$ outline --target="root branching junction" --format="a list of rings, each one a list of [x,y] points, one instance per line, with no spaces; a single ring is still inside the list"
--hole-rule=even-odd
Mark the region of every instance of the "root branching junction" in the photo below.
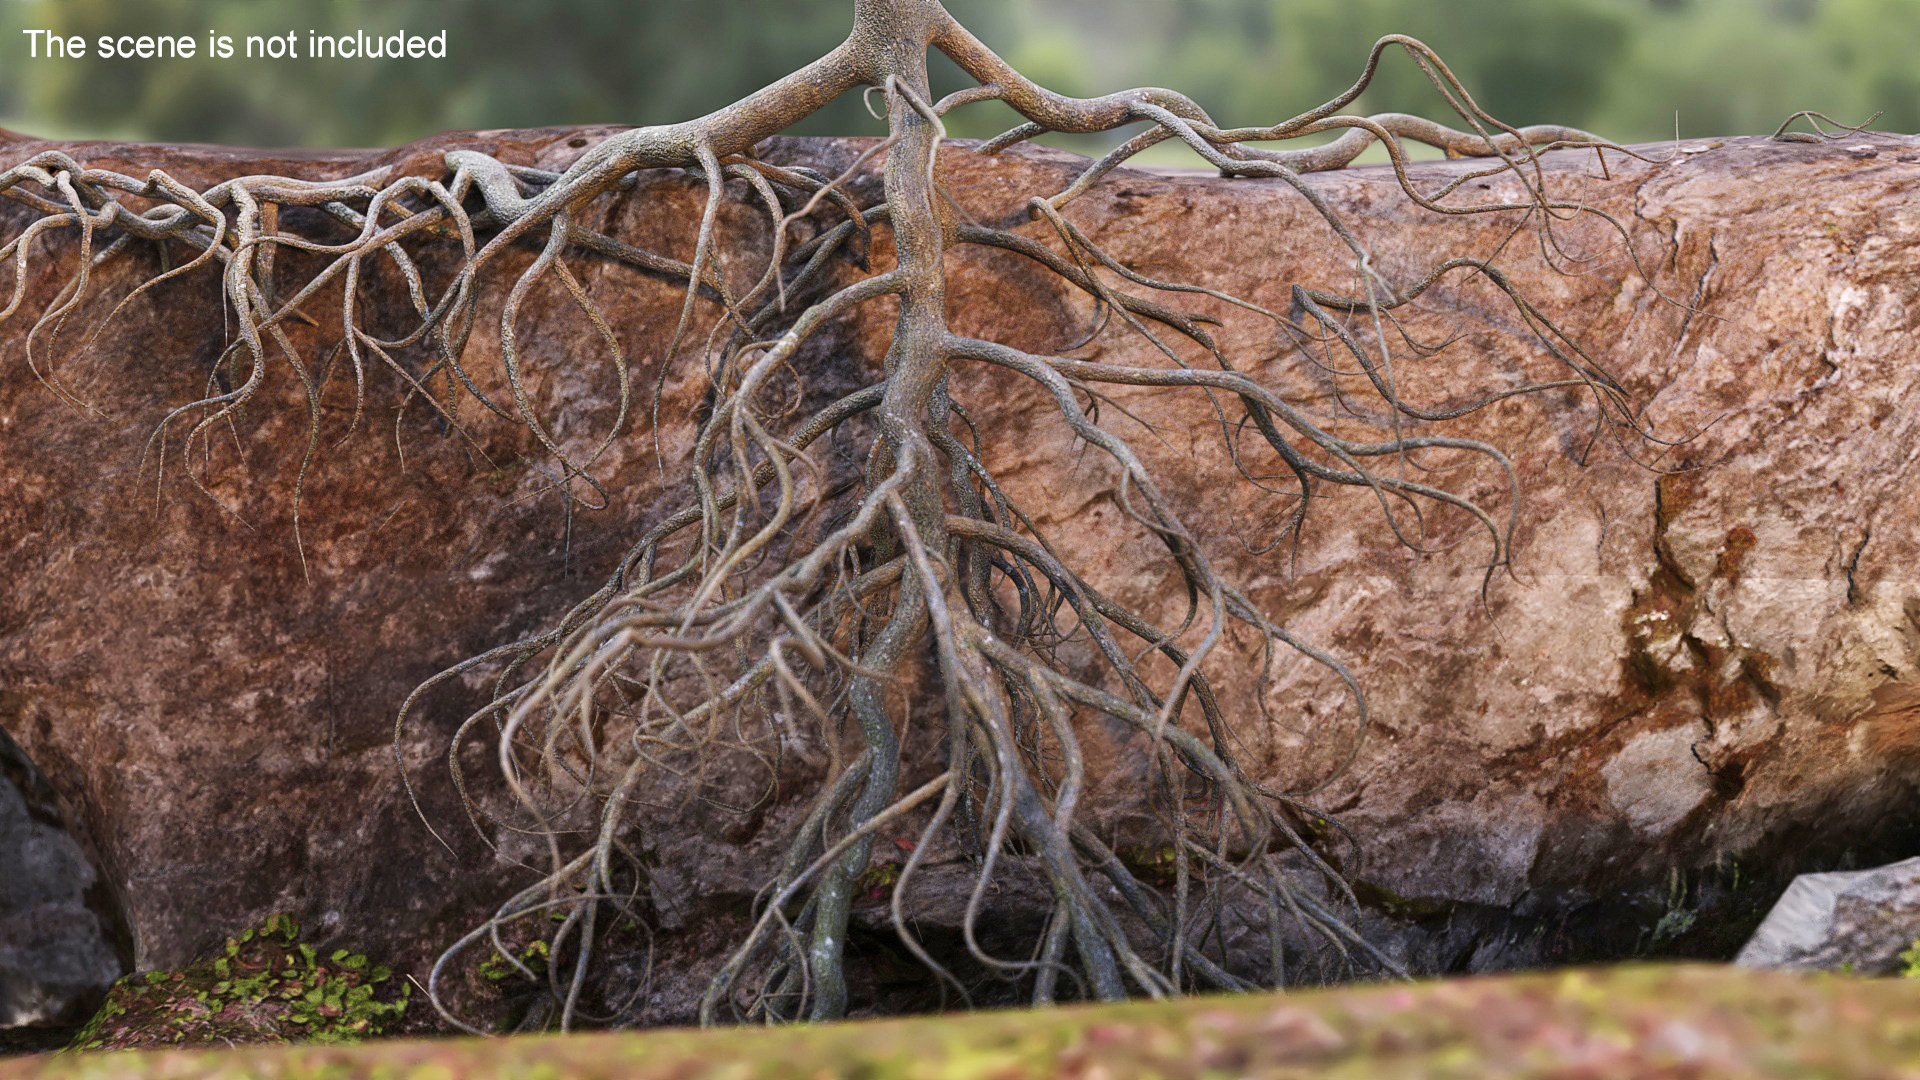
[[[1283,985],[1299,976],[1301,934],[1357,973],[1401,973],[1354,929],[1358,907],[1312,790],[1281,790],[1252,772],[1235,730],[1282,719],[1227,715],[1204,666],[1229,634],[1317,663],[1351,703],[1349,762],[1368,726],[1366,694],[1338,657],[1297,636],[1217,569],[1172,493],[1099,410],[1126,386],[1206,396],[1239,472],[1281,506],[1265,548],[1295,539],[1312,499],[1342,485],[1370,491],[1386,526],[1412,548],[1432,545],[1426,514],[1464,514],[1483,536],[1488,578],[1507,564],[1515,491],[1487,505],[1447,488],[1435,464],[1479,460],[1514,476],[1502,451],[1431,427],[1510,395],[1571,386],[1589,392],[1604,431],[1644,438],[1621,387],[1513,285],[1491,256],[1449,258],[1399,282],[1380,273],[1364,242],[1301,174],[1344,166],[1371,143],[1385,146],[1406,197],[1435,215],[1510,214],[1552,251],[1556,223],[1604,215],[1550,194],[1537,155],[1557,146],[1626,153],[1578,130],[1504,126],[1481,109],[1431,50],[1407,37],[1382,38],[1347,92],[1272,127],[1224,129],[1184,95],[1154,87],[1077,100],[1034,86],[931,0],[858,0],[852,35],[818,62],[711,116],[611,136],[558,175],[454,151],[442,179],[241,177],[198,191],[160,172],[130,177],[47,152],[0,173],[0,193],[38,212],[0,251],[10,281],[0,319],[20,312],[49,234],[78,237],[76,267],[26,338],[28,361],[51,391],[86,411],[54,358],[58,339],[101,326],[136,296],[179,276],[217,270],[236,333],[199,398],[172,411],[155,429],[141,475],[150,495],[178,474],[205,493],[205,448],[271,379],[290,374],[304,390],[310,419],[300,481],[323,447],[362,425],[368,382],[383,371],[459,434],[479,409],[532,432],[573,505],[608,501],[594,461],[615,440],[660,427],[658,388],[671,370],[700,364],[710,385],[691,456],[666,464],[688,501],[636,540],[596,590],[541,633],[468,659],[422,685],[398,710],[397,741],[429,700],[458,701],[467,677],[486,676],[495,691],[460,727],[448,759],[463,793],[461,744],[489,744],[524,831],[547,853],[533,880],[441,960],[432,990],[463,957],[492,948],[517,966],[527,932],[543,937],[552,1019],[563,1028],[593,1019],[595,962],[613,928],[649,920],[643,809],[708,797],[716,773],[764,775],[767,802],[793,747],[808,748],[811,802],[699,1007],[704,1021],[831,1019],[849,1010],[848,936],[882,840],[908,853],[884,882],[898,942],[963,1002],[987,972],[1035,1003]],[[1133,271],[1074,224],[1074,201],[1143,149],[1177,138],[1224,174],[1290,184],[1352,259],[1354,289],[1295,286],[1287,312]],[[1185,617],[1159,621],[1102,592],[996,479],[979,420],[992,403],[962,401],[955,374],[993,368],[1037,394],[1116,484],[1120,504],[1179,577]],[[1443,409],[1401,399],[1390,346],[1428,353],[1397,317],[1435,283],[1478,276],[1504,292],[1557,374]],[[1091,299],[1102,324],[1149,340],[1165,364],[1135,366],[1027,352],[949,328],[944,258],[965,245],[1021,256]],[[980,148],[990,154],[1040,134],[1142,129],[1057,192],[1036,192],[1019,230],[972,222],[941,189],[947,115],[988,100],[1011,106],[1026,122]],[[517,316],[532,289],[558,284],[603,340],[620,416],[598,443],[560,437],[525,388]],[[1235,365],[1202,318],[1171,306],[1196,295],[1239,306],[1380,403],[1392,422],[1371,442],[1344,438]],[[762,161],[753,149],[839,95],[864,91],[886,118],[882,202],[862,206],[848,177]],[[587,208],[646,170],[681,170],[707,191],[690,263],[646,252],[582,225]],[[681,323],[638,386],[612,325],[570,267],[603,259],[685,283]],[[1118,732],[1142,765],[1131,796],[1152,811],[1167,858],[1150,874],[1081,821],[1081,804],[1105,783],[1082,749],[1089,731]],[[883,365],[852,393],[809,396],[806,343],[857,309],[885,302],[899,312]],[[914,931],[915,882],[935,859],[972,868],[963,937],[974,978],[963,978]],[[1403,56],[1426,74],[1462,129],[1403,114],[1345,115],[1385,58]],[[1000,882],[1015,874],[1043,885],[1052,913],[1024,951],[996,955],[975,931]],[[750,288],[737,288],[716,230],[721,209],[740,194],[765,214],[773,254]],[[83,306],[99,264],[141,244],[157,245],[173,266],[104,312]],[[363,281],[378,264],[405,283],[412,328],[382,336],[364,316]],[[1488,163],[1423,191],[1404,168],[1409,140]],[[538,250],[497,312],[482,312],[478,285],[504,250]],[[351,372],[352,418],[324,441],[321,402],[327,380]],[[935,101],[928,82],[929,49],[944,52],[976,85]],[[1473,204],[1462,193],[1500,173],[1519,182],[1520,200]],[[304,355],[289,330],[297,323],[338,327],[336,350]],[[275,280],[276,254],[289,248],[324,267],[295,285]],[[421,269],[423,248],[458,249],[458,271],[440,282]],[[907,730],[914,697],[937,701],[937,737]],[[469,355],[479,318],[498,317],[498,356]],[[865,268],[883,229],[892,265]],[[1294,150],[1285,143],[1329,132],[1334,142]]]

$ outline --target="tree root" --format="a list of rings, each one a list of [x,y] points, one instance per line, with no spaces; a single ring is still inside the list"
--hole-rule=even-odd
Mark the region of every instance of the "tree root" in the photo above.
[[[825,777],[740,941],[701,1001],[702,1021],[826,1019],[846,1014],[849,913],[882,829],[919,832],[891,887],[890,916],[903,946],[965,998],[968,990],[912,932],[911,885],[929,858],[971,859],[977,871],[963,931],[973,962],[1018,986],[1035,1003],[1287,984],[1300,961],[1284,948],[1289,925],[1318,937],[1355,972],[1405,973],[1354,930],[1358,908],[1308,798],[1355,759],[1368,726],[1366,695],[1340,660],[1293,634],[1222,575],[1135,448],[1097,420],[1109,387],[1145,386],[1207,394],[1240,473],[1293,508],[1266,550],[1293,536],[1322,485],[1367,488],[1401,542],[1428,551],[1431,507],[1464,511],[1485,537],[1487,580],[1508,564],[1517,491],[1502,451],[1470,440],[1412,432],[1516,394],[1581,386],[1616,437],[1647,437],[1620,385],[1514,288],[1490,258],[1449,258],[1413,282],[1389,281],[1359,238],[1300,174],[1344,166],[1371,142],[1384,143],[1406,197],[1438,215],[1517,213],[1551,251],[1556,223],[1605,214],[1549,195],[1537,154],[1555,146],[1626,152],[1582,131],[1504,126],[1481,109],[1429,48],[1404,36],[1381,39],[1352,89],[1272,128],[1221,129],[1186,96],[1156,87],[1075,100],[1032,85],[929,0],[857,0],[853,34],[819,62],[709,117],[611,136],[558,175],[453,151],[443,180],[237,178],[199,192],[157,171],[139,180],[47,152],[0,173],[0,193],[40,215],[0,251],[13,280],[0,319],[22,309],[38,240],[57,232],[78,235],[76,267],[27,335],[28,361],[51,392],[86,410],[49,357],[102,262],[142,242],[193,253],[94,321],[93,333],[157,283],[217,265],[238,337],[210,374],[206,394],[162,419],[145,455],[156,495],[175,445],[193,486],[212,498],[193,460],[285,363],[309,404],[308,438],[294,500],[320,445],[320,388],[336,365],[301,353],[288,332],[328,290],[355,391],[345,438],[361,424],[369,372],[383,369],[463,436],[462,396],[529,430],[551,458],[569,505],[607,503],[593,463],[627,429],[632,372],[610,323],[567,265],[580,252],[684,283],[685,300],[658,374],[698,352],[711,384],[691,458],[677,465],[690,501],[637,540],[597,590],[542,633],[492,649],[427,680],[398,710],[395,750],[424,697],[473,672],[495,672],[494,694],[458,728],[447,762],[477,828],[459,747],[486,736],[521,820],[548,853],[530,884],[443,957],[428,988],[443,1012],[441,977],[465,950],[488,942],[517,967],[502,928],[550,915],[548,979],[560,1028],[582,1022],[595,954],[615,919],[646,919],[641,806],[706,797],[708,776],[743,767],[778,777],[785,744],[823,748]],[[1144,148],[1181,139],[1226,175],[1277,178],[1305,198],[1353,258],[1354,296],[1295,286],[1289,313],[1134,272],[1065,216],[1075,199]],[[1179,573],[1189,603],[1179,625],[1162,626],[1093,587],[1000,485],[949,374],[967,364],[1007,370],[1048,401],[1078,441],[1117,473],[1121,503]],[[1231,631],[1304,656],[1336,677],[1353,704],[1355,733],[1334,771],[1300,791],[1268,790],[1248,770],[1203,665]],[[1452,403],[1420,406],[1400,397],[1388,338],[1396,310],[1446,276],[1481,276],[1501,290],[1567,376]],[[1025,352],[948,330],[943,257],[963,244],[1020,254],[1093,300],[1100,316],[1153,343],[1169,365],[1137,368]],[[1029,210],[1057,244],[962,219],[939,188],[945,114],[990,99],[1014,107],[1027,122],[980,148],[989,154],[1039,134],[1148,126]],[[603,340],[618,389],[618,418],[590,448],[570,451],[535,407],[522,371],[516,316],[533,288],[555,279]],[[1341,438],[1232,364],[1199,317],[1167,307],[1167,298],[1199,293],[1260,315],[1334,372],[1361,376],[1392,417],[1386,439]],[[1144,792],[1171,853],[1171,883],[1146,881],[1076,817],[1093,787],[1081,734],[1100,722],[1128,729],[1149,770]],[[847,179],[759,161],[752,149],[840,94],[865,88],[885,100],[884,203],[860,207]],[[679,169],[707,186],[693,259],[682,264],[583,227],[586,207],[647,169]],[[801,416],[801,348],[825,326],[885,297],[900,311],[881,379]],[[990,956],[974,933],[998,874],[1036,874],[1055,907],[1030,956]],[[1392,48],[1419,65],[1466,130],[1403,114],[1343,116]],[[498,312],[503,401],[482,393],[467,358],[482,276],[509,245],[538,249]],[[715,225],[735,183],[767,216],[773,256],[745,293],[731,289]],[[896,689],[924,662],[938,675],[941,761],[910,759]],[[1505,513],[1410,473],[1433,453],[1492,462],[1509,477]],[[386,338],[369,329],[360,294],[372,260],[385,260],[405,283],[412,329]],[[1495,162],[1432,191],[1417,191],[1405,168],[1405,139]],[[1220,926],[1227,905],[1253,910],[1268,942],[1256,958],[1233,953]],[[849,260],[863,269],[880,226],[891,231],[895,265],[818,295]],[[929,48],[947,54],[977,85],[932,102],[926,68]],[[1455,198],[1468,181],[1498,173],[1520,181],[1520,201],[1474,204]],[[328,244],[287,229],[287,209],[315,209],[352,235]],[[281,247],[324,258],[324,268],[288,292],[274,278]],[[459,272],[437,290],[418,267],[421,246],[458,245]],[[1103,672],[1075,676],[1056,651],[1071,638],[1092,646]],[[851,471],[814,453],[821,440],[846,437],[865,451]],[[1260,147],[1337,130],[1335,142],[1300,151]],[[1256,477],[1252,458],[1270,453],[1293,485]],[[700,304],[725,313],[705,342],[692,334]],[[819,222],[812,240],[789,246],[798,222]]]

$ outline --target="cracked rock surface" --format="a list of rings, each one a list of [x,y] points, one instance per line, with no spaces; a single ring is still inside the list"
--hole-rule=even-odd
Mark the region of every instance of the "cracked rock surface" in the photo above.
[[[1649,947],[1730,954],[1725,927],[1764,907],[1791,874],[1920,843],[1920,139],[1864,138],[1826,146],[1739,139],[1645,148],[1655,163],[1567,150],[1544,159],[1550,188],[1624,222],[1644,278],[1615,234],[1592,218],[1556,224],[1550,248],[1522,233],[1501,256],[1510,277],[1625,386],[1668,445],[1612,442],[1574,391],[1509,399],[1432,430],[1496,444],[1512,458],[1521,489],[1513,571],[1482,589],[1486,543],[1465,519],[1434,518],[1430,555],[1396,546],[1370,493],[1345,490],[1315,504],[1298,545],[1252,554],[1280,503],[1237,478],[1204,397],[1117,393],[1158,435],[1115,413],[1222,570],[1296,633],[1344,660],[1371,695],[1375,717],[1352,767],[1316,796],[1365,846],[1348,868],[1371,905],[1370,932],[1424,971],[1502,968]],[[215,282],[204,275],[171,283],[123,314],[67,374],[104,416],[81,416],[38,385],[22,358],[28,320],[0,325],[0,637],[0,720],[76,807],[126,897],[142,967],[171,966],[274,911],[415,965],[519,880],[463,827],[444,765],[445,740],[473,700],[437,704],[401,748],[452,853],[426,833],[397,783],[390,742],[395,708],[420,679],[563,612],[639,529],[683,498],[656,481],[645,409],[595,468],[616,502],[567,526],[525,431],[474,419],[488,468],[423,418],[377,424],[315,465],[303,513],[310,581],[291,542],[289,492],[304,444],[304,410],[290,378],[253,408],[212,485],[246,526],[181,485],[139,497],[134,468],[155,421],[197,392],[224,338]],[[1071,220],[1141,274],[1202,284],[1284,313],[1293,283],[1341,291],[1355,278],[1324,227],[1283,183],[1120,172],[1069,208]],[[1051,404],[1008,375],[961,369],[954,393],[983,425],[988,464],[1098,587],[1169,625],[1186,604],[1102,469],[1080,461]],[[1258,652],[1230,637],[1211,664],[1256,769],[1277,786],[1308,787],[1333,770],[1357,734],[1337,683],[1285,657],[1262,686]],[[1396,358],[1403,396],[1425,405],[1560,376],[1511,304],[1483,281],[1453,277],[1415,304],[1405,330],[1422,342],[1459,339],[1435,358]],[[92,144],[64,147],[83,161],[205,182],[243,172],[342,177],[382,163],[430,175],[447,147],[476,146],[511,162],[562,168],[604,129],[452,135],[377,155]],[[1498,249],[1515,221],[1443,219],[1408,203],[1388,170],[1367,167],[1307,179],[1351,220],[1387,279],[1408,283],[1441,258]],[[950,256],[953,328],[1039,352],[1070,348],[1093,318],[1092,305],[1002,251]],[[544,414],[577,418],[559,437],[590,446],[613,413],[611,377],[565,359],[598,352],[559,291],[529,300],[521,324]],[[660,840],[662,910],[703,898],[742,905],[766,873],[767,825],[684,817]],[[1370,408],[1258,318],[1202,297],[1179,303],[1218,317],[1227,354],[1318,418]],[[1078,159],[1034,148],[986,159],[953,147],[942,175],[954,200],[978,221],[1021,221],[1028,196],[1065,185]],[[703,187],[670,174],[595,204],[591,226],[673,258],[689,259]],[[681,302],[675,286],[581,259],[648,386]],[[820,379],[880,363],[892,315],[869,309],[819,342]],[[1110,778],[1082,812],[1103,833],[1131,830],[1126,746],[1091,746],[1089,767]],[[765,230],[738,192],[722,223],[731,270],[750,281],[766,252]],[[767,157],[837,170],[865,143],[790,139],[766,144]],[[1164,364],[1147,344],[1109,329],[1088,350],[1113,363]],[[667,379],[662,417],[690,416],[702,390],[686,362]],[[1447,482],[1503,509],[1504,478],[1467,469]],[[113,269],[116,298],[159,264],[146,253]],[[680,937],[689,972],[719,955],[694,927]],[[1479,164],[1437,161],[1412,170],[1426,189]],[[494,267],[486,313],[532,253]],[[0,133],[0,160],[17,161],[48,144]],[[692,439],[683,422],[660,433],[669,457]],[[1514,180],[1474,181],[1490,201]],[[25,218],[0,203],[9,236]]]

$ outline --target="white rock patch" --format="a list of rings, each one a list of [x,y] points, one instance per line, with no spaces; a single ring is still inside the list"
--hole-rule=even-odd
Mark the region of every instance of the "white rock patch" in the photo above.
[[[1654,836],[1666,832],[1696,807],[1711,793],[1711,777],[1692,753],[1691,746],[1701,733],[1693,724],[1635,736],[1602,770],[1610,803],[1640,831]]]

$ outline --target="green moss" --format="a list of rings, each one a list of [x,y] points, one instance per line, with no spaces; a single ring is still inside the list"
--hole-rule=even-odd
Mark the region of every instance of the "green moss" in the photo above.
[[[402,984],[394,994],[390,969],[370,963],[367,957],[338,949],[323,961],[315,948],[299,941],[300,927],[290,915],[274,915],[258,927],[226,941],[221,952],[174,972],[154,971],[127,976],[114,985],[100,1011],[73,1040],[70,1050],[130,1049],[177,1045],[265,1042],[349,1043],[387,1031],[404,1015],[412,987]]]
[[[79,1055],[0,1066],[0,1080],[344,1080],[351,1077],[393,1080],[591,1080],[811,1080],[855,1076],[864,1080],[1038,1080],[1063,1076],[1197,1080],[1245,1076],[1359,1080],[1544,1080],[1573,1077],[1670,1077],[1826,1080],[1920,1075],[1920,982],[1763,974],[1716,966],[1619,968],[1289,993],[765,1029],[382,1043],[348,1048],[287,1047],[164,1053],[136,1057]]]

